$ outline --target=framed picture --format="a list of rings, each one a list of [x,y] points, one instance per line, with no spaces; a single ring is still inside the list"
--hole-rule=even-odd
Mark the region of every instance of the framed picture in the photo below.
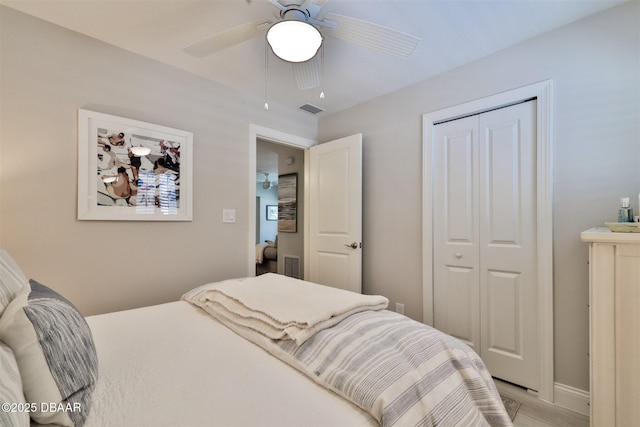
[[[193,133],[144,122],[87,110],[78,109],[78,220],[186,221],[192,221],[192,155]]]
[[[276,205],[267,205],[266,208],[266,220],[270,221],[274,221],[278,220],[278,206]]]
[[[280,175],[278,179],[278,232],[297,232],[297,173]]]

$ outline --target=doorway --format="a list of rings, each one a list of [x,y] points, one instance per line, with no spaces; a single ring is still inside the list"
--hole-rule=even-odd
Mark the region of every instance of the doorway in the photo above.
[[[301,250],[296,249],[295,245],[289,249],[300,253],[300,263],[304,262],[304,237],[308,211],[304,210],[306,189],[304,183],[304,150],[316,144],[315,140],[297,136],[261,126],[250,124],[249,131],[249,164],[248,219],[248,240],[249,256],[247,260],[247,276],[254,276],[256,272],[256,245],[259,240],[267,240],[260,237],[258,224],[259,218],[266,215],[266,208],[259,207],[257,187],[263,185],[266,177],[262,174],[258,175],[258,145],[264,143],[270,143],[277,149],[294,149],[303,157],[299,161],[294,159],[294,165],[300,166],[300,172],[296,172],[299,179],[297,191],[301,198],[296,205],[300,208],[297,214],[297,218],[300,222],[296,226],[296,233],[278,232],[278,264],[282,264],[280,272],[285,270],[284,264],[289,257],[295,259],[296,255],[288,254],[287,240],[295,240],[297,236],[302,241]],[[278,168],[278,175],[283,174],[283,169]],[[289,156],[284,156],[282,161],[286,162]],[[269,181],[273,180],[270,172]],[[302,268],[299,275],[302,279]],[[295,233],[296,237],[291,238]]]
[[[256,147],[256,275],[271,272],[297,278],[302,278],[304,258],[304,202],[305,198],[304,187],[304,151],[296,147],[268,141],[262,138],[258,138]],[[285,211],[283,202],[285,193],[292,190],[294,199]],[[285,214],[293,219],[283,220]]]
[[[247,268],[249,277],[256,274],[256,221],[252,219],[257,215],[256,191],[257,153],[258,140],[263,140],[282,146],[294,147],[303,151],[304,157],[302,183],[298,183],[297,195],[302,195],[302,201],[296,204],[303,210],[298,218],[302,220],[302,226],[296,228],[303,241],[303,254],[298,264],[300,278],[305,279],[313,275],[310,266],[318,266],[318,257],[310,254],[319,255],[317,245],[312,252],[312,223],[323,224],[322,231],[332,231],[326,228],[332,224],[352,223],[351,218],[355,221],[349,229],[358,233],[349,236],[348,242],[336,242],[336,247],[322,250],[322,255],[338,255],[343,259],[349,259],[349,264],[354,266],[348,270],[359,274],[348,274],[349,288],[361,289],[361,279],[362,259],[361,255],[362,229],[361,201],[362,187],[362,135],[358,134],[322,144],[322,148],[316,147],[316,141],[251,124],[250,129],[249,151],[250,158],[249,213],[248,247],[249,253]],[[316,204],[321,201],[332,204],[336,198],[345,195],[344,189],[349,189],[349,197],[352,201],[359,200],[359,208],[339,209],[324,209]],[[338,165],[322,155],[331,152],[330,159],[346,151],[350,153],[346,156],[359,159],[357,168],[352,162],[347,162],[349,172],[330,167]],[[319,277],[315,280],[322,284],[339,287],[344,281],[325,280]],[[323,192],[311,191],[312,182],[322,182]],[[314,210],[310,209],[312,194],[319,195],[322,192],[322,197],[314,199]],[[288,258],[286,253],[282,253],[285,272]],[[345,180],[337,181],[336,176],[341,176]],[[316,162],[312,172],[310,166],[314,163],[314,158]],[[321,212],[328,212],[328,216],[323,216]],[[304,267],[300,269],[300,262],[304,263]],[[281,235],[278,239],[279,249],[281,239]],[[320,157],[326,159],[318,163]]]

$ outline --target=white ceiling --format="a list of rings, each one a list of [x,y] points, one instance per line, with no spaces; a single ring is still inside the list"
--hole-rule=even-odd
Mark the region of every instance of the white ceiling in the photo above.
[[[328,0],[322,10],[365,20],[419,37],[421,41],[408,59],[399,58],[330,37],[325,37],[323,89],[327,97],[323,100],[319,99],[320,88],[298,90],[290,65],[270,54],[268,76],[268,100],[270,105],[279,104],[293,108],[309,103],[325,109],[325,114],[338,111],[377,97],[467,63],[527,39],[627,1],[622,0]],[[275,7],[264,0],[208,0],[200,1],[178,0],[0,0],[2,4],[125,49],[255,95],[262,105],[265,92],[265,38],[259,36],[201,59],[189,55],[181,49],[232,27],[257,19],[274,19]]]

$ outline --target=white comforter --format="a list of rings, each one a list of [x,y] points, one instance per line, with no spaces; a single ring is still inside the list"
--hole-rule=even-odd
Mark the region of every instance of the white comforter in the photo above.
[[[327,427],[369,427],[378,425],[367,413],[327,390],[236,334],[209,316],[202,310],[184,301],[131,310],[88,317],[87,321],[91,328],[96,346],[99,362],[99,375],[92,406],[85,427],[200,427],[204,426],[237,427]]]

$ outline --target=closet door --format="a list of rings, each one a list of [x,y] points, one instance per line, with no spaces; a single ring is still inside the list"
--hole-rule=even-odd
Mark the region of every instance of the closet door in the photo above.
[[[498,377],[534,390],[538,390],[537,328],[536,241],[536,165],[535,100],[486,113],[479,115],[480,177],[479,188],[480,198],[480,260],[481,327],[482,345],[480,354],[494,376]]]
[[[538,389],[536,255],[536,195],[535,100],[485,113],[440,124],[434,127],[433,178],[433,216],[434,326],[466,342],[483,358],[492,375],[534,390]]]
[[[478,190],[479,170],[477,124],[476,116],[436,125],[434,132],[433,183],[434,201],[433,205],[434,273],[434,327],[458,338],[480,353],[479,235]]]

